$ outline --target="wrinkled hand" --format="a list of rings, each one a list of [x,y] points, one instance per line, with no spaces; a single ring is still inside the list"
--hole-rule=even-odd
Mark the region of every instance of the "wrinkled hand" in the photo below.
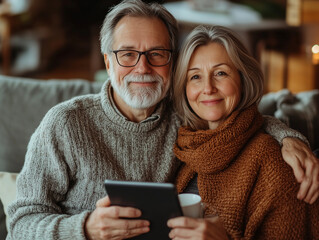
[[[117,240],[129,238],[145,233],[149,231],[149,222],[145,220],[127,219],[120,219],[123,218],[135,218],[141,216],[141,211],[137,209],[129,207],[110,206],[110,201],[108,197],[104,197],[96,203],[96,208],[89,216],[86,221],[85,226],[85,230],[87,238],[91,240],[100,240],[104,239]]]
[[[292,167],[295,177],[299,183],[301,183],[297,198],[311,204],[315,202],[319,195],[319,159],[316,158],[308,146],[297,138],[285,138],[283,141],[282,154],[284,159],[286,163]]]
[[[196,240],[224,240],[229,239],[227,235],[226,231],[223,226],[218,217],[217,216],[209,218],[198,218],[198,219],[186,217],[180,217],[174,218],[169,220],[167,225],[172,229],[169,234],[169,237],[174,240],[180,240],[184,239],[191,240],[191,239]]]

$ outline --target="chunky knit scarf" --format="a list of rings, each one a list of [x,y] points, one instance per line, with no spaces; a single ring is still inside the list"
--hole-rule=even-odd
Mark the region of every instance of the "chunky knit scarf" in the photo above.
[[[181,127],[179,130],[177,142],[174,147],[174,151],[177,157],[186,163],[184,171],[202,174],[212,174],[221,171],[227,167],[234,159],[245,145],[247,141],[251,138],[262,125],[262,116],[257,111],[256,105],[254,105],[242,112],[235,111],[221,126],[214,130],[197,130],[193,131],[190,127]]]
[[[279,146],[274,139],[260,130],[263,121],[262,116],[258,113],[256,104],[240,112],[236,111],[215,130],[193,130],[188,127],[180,127],[178,138],[174,148],[175,154],[183,163],[176,180],[177,192],[182,192],[193,178],[197,176],[198,189],[203,201],[208,207],[205,214],[218,214],[228,233],[234,239],[291,239],[303,239],[309,232],[306,226],[309,222],[306,216],[306,211],[305,203],[297,200],[296,196],[299,187],[294,178],[291,169],[282,159]]]

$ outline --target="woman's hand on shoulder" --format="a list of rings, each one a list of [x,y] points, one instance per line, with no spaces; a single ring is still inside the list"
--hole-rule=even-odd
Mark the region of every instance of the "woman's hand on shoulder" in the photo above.
[[[308,146],[300,140],[296,138],[283,138],[282,154],[283,158],[287,164],[291,166],[293,170],[295,177],[300,184],[300,188],[298,193],[297,198],[306,202],[310,204],[314,203],[319,197],[319,161]]]
[[[217,240],[224,240],[229,239],[225,230],[222,224],[217,216],[206,218],[199,218],[179,217],[168,220],[168,226],[173,229],[169,232],[169,237],[174,240],[181,240],[185,239],[192,240],[190,239],[199,240],[208,240],[212,239]]]

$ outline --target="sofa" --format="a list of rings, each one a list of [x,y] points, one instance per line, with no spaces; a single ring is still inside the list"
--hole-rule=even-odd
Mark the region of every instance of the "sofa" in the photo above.
[[[90,82],[82,79],[60,80],[41,80],[3,76],[0,75],[0,200],[0,239],[5,239],[6,233],[5,216],[4,211],[15,196],[15,180],[17,175],[22,168],[27,147],[30,137],[47,111],[53,106],[63,101],[79,95],[95,93],[99,92],[103,83],[101,82]],[[259,105],[259,109],[262,113],[275,116],[285,122],[293,128],[303,133],[309,140],[310,144],[313,149],[319,148],[319,90],[293,94],[286,89],[278,92],[266,94]],[[2,201],[5,209],[1,204]]]
[[[265,115],[270,115],[275,117],[279,119],[286,124],[291,128],[299,131],[308,139],[311,149],[317,153],[319,148],[319,89],[308,91],[301,92],[296,94],[291,93],[288,89],[283,89],[283,90],[276,92],[269,93],[264,95],[259,105],[259,111]]]
[[[5,217],[2,204],[7,206],[10,202],[11,197],[15,195],[15,182],[16,174],[7,174],[7,172],[14,173],[19,173],[24,163],[24,158],[30,137],[48,110],[55,105],[71,98],[80,95],[95,93],[99,92],[103,82],[91,82],[81,79],[59,80],[54,79],[50,80],[40,80],[25,78],[12,77],[0,75],[0,173],[0,194],[1,198],[0,207],[0,240],[5,239],[6,234]]]

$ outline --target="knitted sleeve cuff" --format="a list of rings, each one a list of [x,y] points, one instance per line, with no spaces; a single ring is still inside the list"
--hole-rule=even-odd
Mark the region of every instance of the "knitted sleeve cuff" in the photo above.
[[[270,116],[265,116],[264,114],[264,122],[263,127],[266,132],[277,140],[281,147],[284,138],[289,137],[297,138],[304,142],[309,148],[310,146],[309,142],[306,137],[299,132],[295,130],[290,128],[285,124],[278,119],[274,117]]]
[[[60,225],[59,230],[59,234],[62,240],[63,239],[69,239],[86,240],[85,232],[84,230],[85,226],[85,222],[87,218],[90,213],[89,211],[82,212],[82,213],[68,217],[62,219]]]

